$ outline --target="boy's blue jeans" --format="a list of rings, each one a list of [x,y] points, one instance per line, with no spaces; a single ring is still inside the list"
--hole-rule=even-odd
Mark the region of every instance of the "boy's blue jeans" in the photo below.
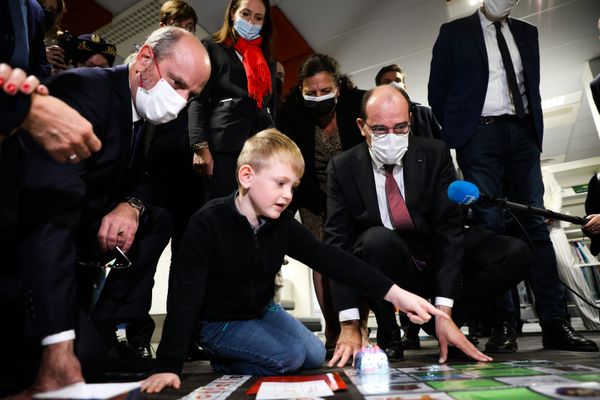
[[[261,375],[278,375],[290,373],[303,369],[309,369],[321,367],[325,359],[326,350],[321,340],[279,306],[271,302],[264,308],[262,317],[258,319],[220,322],[201,322],[199,331],[197,335],[198,343],[213,356],[211,363],[214,369],[220,372],[230,374]]]

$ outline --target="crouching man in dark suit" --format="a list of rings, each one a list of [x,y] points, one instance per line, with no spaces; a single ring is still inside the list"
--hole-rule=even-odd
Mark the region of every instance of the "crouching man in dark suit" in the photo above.
[[[144,177],[144,124],[162,124],[173,120],[186,105],[187,99],[203,87],[208,77],[210,65],[205,51],[193,35],[180,28],[168,27],[156,31],[150,36],[132,64],[109,69],[84,69],[77,72],[59,75],[48,83],[51,92],[77,109],[95,126],[104,144],[103,151],[94,157],[72,176],[75,182],[85,185],[87,195],[83,198],[82,219],[76,231],[77,259],[80,276],[88,264],[107,259],[106,255],[120,248],[132,262],[131,268],[112,269],[98,298],[91,292],[79,291],[90,298],[81,298],[84,307],[91,303],[90,315],[108,350],[110,369],[116,372],[139,370],[146,364],[133,355],[126,342],[118,342],[115,333],[117,323],[135,323],[146,316],[150,309],[154,273],[160,256],[170,238],[172,227],[171,217],[164,209],[152,206],[152,194]],[[89,288],[91,283],[84,278],[82,284]],[[145,338],[149,345],[151,333]]]
[[[60,164],[55,161],[26,134],[14,151],[22,160],[15,172],[21,175],[20,186],[7,188],[10,193],[18,190],[19,222],[15,238],[16,261],[21,269],[26,318],[25,325],[27,337],[50,337],[54,340],[82,342],[89,338],[77,330],[77,297],[86,292],[85,278],[76,289],[76,276],[86,268],[99,271],[93,266],[103,262],[107,254],[120,247],[133,263],[129,268],[112,269],[90,313],[91,319],[103,338],[113,370],[127,371],[146,365],[132,355],[131,349],[116,341],[115,323],[130,322],[146,315],[149,309],[156,263],[169,238],[172,222],[166,211],[151,207],[151,195],[142,182],[143,162],[141,128],[137,122],[159,124],[174,119],[186,104],[188,98],[202,89],[210,73],[210,62],[202,45],[192,34],[180,28],[168,27],[152,33],[131,64],[109,69],[85,68],[67,71],[52,78],[47,84],[51,93],[77,111],[90,122],[102,144],[102,149],[86,160],[76,164]],[[87,155],[76,151],[67,158],[73,163]],[[90,304],[90,298],[85,298],[82,304],[86,309]]]
[[[396,282],[435,302],[435,306],[452,316],[452,320],[435,320],[435,333],[440,346],[440,362],[446,362],[448,355],[448,346],[456,347],[476,361],[492,360],[469,342],[459,328],[479,300],[516,284],[525,274],[531,255],[525,244],[517,239],[492,234],[482,230],[465,232],[461,209],[447,198],[447,187],[457,178],[447,145],[438,140],[413,136],[410,132],[409,96],[402,90],[385,84],[366,93],[363,102],[363,118],[356,120],[366,142],[332,158],[328,167],[327,211],[328,215],[326,226],[327,241],[350,252],[379,269]],[[330,364],[341,366],[365,343],[358,328],[357,295],[337,283],[334,289],[335,302],[342,322],[342,331]],[[370,304],[377,320],[377,342],[391,360],[400,360],[404,356],[394,308],[388,303]]]

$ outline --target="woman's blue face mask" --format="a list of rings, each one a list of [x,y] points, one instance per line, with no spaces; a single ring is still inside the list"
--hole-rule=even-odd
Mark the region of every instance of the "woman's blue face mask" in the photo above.
[[[247,40],[254,40],[260,36],[260,32],[262,28],[262,25],[258,25],[252,24],[244,19],[237,16],[234,21],[234,28],[239,35],[243,38]]]

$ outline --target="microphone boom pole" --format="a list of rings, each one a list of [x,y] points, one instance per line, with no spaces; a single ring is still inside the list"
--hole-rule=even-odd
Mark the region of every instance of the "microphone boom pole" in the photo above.
[[[544,208],[540,208],[508,201],[503,199],[493,198],[482,193],[480,196],[480,204],[485,205],[494,206],[507,209],[511,209],[540,215],[550,219],[562,220],[565,221],[580,225],[585,225],[588,221],[581,217],[564,214],[552,211]]]

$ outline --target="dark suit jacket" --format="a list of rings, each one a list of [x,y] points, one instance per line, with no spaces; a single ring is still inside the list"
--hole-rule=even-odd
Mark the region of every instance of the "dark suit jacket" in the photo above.
[[[33,74],[44,80],[49,75],[50,67],[46,59],[44,40],[44,28],[43,24],[44,18],[43,12],[39,4],[34,0],[27,1],[28,19],[28,29],[30,53],[29,62],[29,69],[28,73]],[[1,90],[0,95],[0,135],[6,136],[13,129],[19,126],[24,119],[29,109],[31,97],[19,94],[14,96],[9,96]],[[9,64],[14,50],[15,40],[10,10],[7,0],[0,3],[0,62]]]
[[[587,215],[594,214],[600,214],[600,182],[595,174],[589,182],[588,187],[588,191],[585,203],[585,210]],[[591,236],[592,241],[590,251],[591,249],[592,254],[597,256],[600,252],[600,234]]]
[[[406,204],[415,225],[415,232],[404,236],[414,257],[424,260],[430,260],[428,267],[433,269],[435,277],[432,296],[456,298],[458,293],[460,276],[462,271],[464,250],[463,241],[464,232],[462,215],[459,206],[449,201],[447,194],[447,186],[456,179],[454,167],[448,148],[443,142],[433,139],[410,136],[408,149],[403,159],[404,165],[404,179]],[[378,206],[372,162],[366,142],[333,157],[328,166],[327,215],[326,230],[327,242],[351,252],[357,237],[370,227],[383,226]]]
[[[428,99],[435,115],[442,126],[442,138],[453,148],[461,148],[474,133],[483,109],[489,76],[488,61],[484,39],[478,12],[473,15],[443,24],[433,49],[428,90]],[[520,53],[524,69],[526,93],[529,105],[529,112],[533,118],[537,144],[541,150],[543,133],[543,120],[539,87],[540,77],[539,49],[537,28],[523,21],[508,17],[508,23]]]
[[[211,151],[224,152],[239,152],[247,138],[262,130],[274,125],[274,119],[271,115],[275,109],[275,97],[272,93],[265,96],[262,109],[258,109],[256,101],[248,96],[247,81],[246,75],[242,61],[238,57],[234,48],[215,43],[212,39],[204,39],[203,43],[209,55],[211,63],[211,74],[208,82],[200,95],[190,103],[189,112],[189,131],[190,145],[208,140]],[[269,63],[273,92],[276,87],[276,69],[274,61]]]
[[[307,208],[317,215],[326,210],[326,194],[320,187],[315,167],[315,124],[303,106],[303,100],[300,90],[296,88],[291,92],[282,108],[278,128],[299,146],[305,161],[305,172],[300,184],[294,194],[293,208],[302,207]],[[342,89],[336,107],[336,118],[342,149],[347,150],[360,143],[364,140],[355,121],[361,115],[361,103],[365,91],[357,89]]]
[[[90,240],[95,239],[100,218],[128,195],[139,197],[149,205],[148,191],[138,185],[143,161],[135,157],[131,163],[132,111],[127,65],[109,69],[91,68],[75,69],[53,76],[48,85],[51,93],[73,107],[93,125],[94,131],[102,142],[102,149],[78,165],[56,163],[27,134],[21,135],[25,148],[20,209],[21,214],[19,247],[21,254],[24,284],[31,308],[36,311],[29,314],[31,334],[43,336],[73,328],[75,312],[75,238],[79,243],[88,239],[87,235],[93,235]],[[81,226],[78,232],[73,232],[77,226]]]
[[[44,39],[44,15],[41,7],[36,0],[28,0],[26,3],[28,15],[27,17],[28,21],[29,57],[29,68],[28,73],[36,75],[41,79],[48,77],[50,73],[50,66],[46,58]],[[13,0],[9,0],[0,2],[0,62],[10,63],[15,44],[15,40],[10,10],[8,3]]]
[[[441,127],[433,113],[432,109],[415,102],[411,102],[410,113],[411,111],[411,133],[416,136],[432,138],[437,139],[441,139]]]

